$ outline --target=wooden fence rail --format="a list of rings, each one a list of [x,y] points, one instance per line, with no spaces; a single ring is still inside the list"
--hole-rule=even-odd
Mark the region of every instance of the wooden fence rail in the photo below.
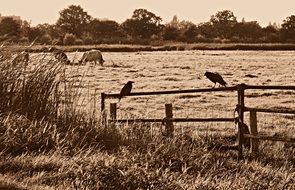
[[[150,119],[112,119],[108,120],[109,122],[126,123],[146,122],[158,122],[162,123],[167,121],[178,122],[233,122],[237,120],[236,118],[172,118],[168,119],[168,118],[161,119],[157,118],[153,119],[152,118]]]
[[[194,93],[209,92],[226,91],[235,91],[237,88],[237,86],[231,86],[233,87],[229,87],[211,88],[196,89],[178,90],[174,90],[156,91],[136,92],[133,92],[128,95],[124,95],[127,96],[140,96],[155,95],[159,95],[176,94],[181,94]],[[119,93],[114,93],[106,94],[104,93],[105,98],[119,98]]]
[[[263,135],[258,135],[244,134],[244,137],[251,138],[257,140],[264,140],[279,141],[293,143],[295,143],[295,138],[279,137],[274,137]]]
[[[271,109],[255,108],[245,107],[244,110],[246,113],[247,111],[254,112],[252,111],[258,112],[271,113],[275,113],[290,114],[295,114],[295,110],[279,109]]]
[[[141,122],[160,122],[165,123],[165,134],[170,137],[173,136],[174,128],[173,123],[176,122],[234,122],[238,123],[238,157],[239,159],[243,158],[243,145],[246,139],[250,139],[251,148],[250,148],[253,155],[258,155],[259,151],[259,140],[268,140],[290,142],[295,143],[295,139],[291,138],[282,138],[266,136],[258,134],[257,125],[257,112],[291,114],[295,114],[295,110],[279,109],[249,108],[245,106],[245,91],[250,89],[255,90],[295,90],[295,86],[270,86],[252,85],[241,84],[234,86],[230,87],[210,88],[194,89],[182,90],[173,90],[163,91],[133,92],[125,96],[137,96],[160,95],[174,94],[195,93],[213,92],[228,91],[237,91],[237,105],[236,110],[238,113],[238,118],[174,118],[172,110],[172,104],[165,104],[165,117],[162,119],[117,119],[117,107],[115,103],[110,104],[110,117],[112,118],[107,121],[112,123]],[[105,104],[106,99],[111,98],[119,98],[119,93],[101,93],[101,104],[102,120],[105,124],[106,121]],[[244,113],[250,111],[250,134],[246,134],[244,128],[246,126],[244,122]]]

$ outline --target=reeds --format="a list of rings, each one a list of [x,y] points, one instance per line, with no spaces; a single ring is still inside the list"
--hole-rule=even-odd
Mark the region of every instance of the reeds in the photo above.
[[[12,112],[24,115],[31,119],[38,119],[47,118],[53,115],[56,111],[56,103],[59,99],[58,94],[54,93],[58,87],[59,81],[56,79],[60,71],[60,65],[46,64],[42,64],[36,65],[33,69],[29,70],[25,67],[25,63],[19,63],[16,65],[12,64],[12,60],[7,60],[0,63],[0,95],[0,105],[1,105],[0,109],[2,113]]]
[[[120,141],[120,136],[115,129],[109,129],[107,130],[100,125],[99,117],[95,117],[77,109],[77,105],[79,101],[84,100],[78,88],[74,88],[77,82],[82,86],[83,78],[82,74],[78,80],[72,80],[69,76],[66,66],[60,64],[50,59],[40,58],[34,64],[31,60],[27,69],[21,62],[16,65],[12,64],[11,60],[5,60],[0,65],[0,85],[1,89],[0,94],[0,135],[1,142],[0,149],[1,153],[17,155],[29,152],[45,153],[51,151],[58,151],[64,154],[73,154],[77,151],[91,148],[112,150],[118,148]]]

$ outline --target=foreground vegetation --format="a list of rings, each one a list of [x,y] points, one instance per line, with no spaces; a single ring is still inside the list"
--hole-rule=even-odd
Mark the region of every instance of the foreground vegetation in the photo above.
[[[158,126],[154,124],[144,125],[136,124],[130,125],[102,126],[100,118],[78,111],[74,106],[76,98],[75,93],[71,91],[71,80],[64,74],[66,68],[51,60],[39,60],[35,67],[25,68],[22,63],[12,66],[11,60],[3,60],[0,65],[0,84],[1,88],[0,97],[0,189],[294,189],[295,170],[294,147],[281,143],[261,142],[262,152],[256,160],[245,152],[245,160],[237,161],[237,151],[224,151],[221,147],[226,144],[233,144],[235,140],[235,134],[218,134],[209,132],[204,135],[197,135],[192,131],[181,130],[176,133],[174,138],[169,139],[163,138]]]

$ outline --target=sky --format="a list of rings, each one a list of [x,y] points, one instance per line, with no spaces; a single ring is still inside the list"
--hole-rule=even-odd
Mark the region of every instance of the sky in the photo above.
[[[21,18],[30,22],[32,26],[45,23],[54,24],[59,17],[59,12],[71,5],[79,5],[90,15],[95,18],[104,19],[109,19],[121,23],[132,16],[134,10],[140,8],[144,8],[162,18],[164,24],[171,21],[175,14],[180,21],[185,20],[190,21],[196,24],[209,21],[211,16],[222,10],[231,10],[240,22],[243,18],[247,21],[256,21],[262,26],[266,26],[270,23],[276,22],[277,24],[281,24],[287,17],[295,14],[295,0],[220,0],[0,0],[0,14],[4,16],[14,15],[21,16]]]

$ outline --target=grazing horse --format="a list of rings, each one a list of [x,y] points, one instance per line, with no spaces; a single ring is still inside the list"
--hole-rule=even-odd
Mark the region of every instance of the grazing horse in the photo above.
[[[80,61],[78,62],[81,64],[83,64],[85,62],[89,62],[93,61],[95,64],[96,65],[98,61],[102,67],[103,65],[103,64],[105,61],[102,56],[102,55],[101,51],[97,50],[89,50],[91,51],[84,52],[84,53]]]
[[[64,52],[57,52],[55,53],[54,54],[55,58],[62,63],[69,64],[70,64],[70,61],[67,56]]]
[[[64,51],[61,50],[54,47],[50,47],[52,48],[49,48],[49,51],[53,53],[55,58],[56,59],[60,62],[62,63],[69,64],[70,64],[70,61],[67,56],[64,52]]]

